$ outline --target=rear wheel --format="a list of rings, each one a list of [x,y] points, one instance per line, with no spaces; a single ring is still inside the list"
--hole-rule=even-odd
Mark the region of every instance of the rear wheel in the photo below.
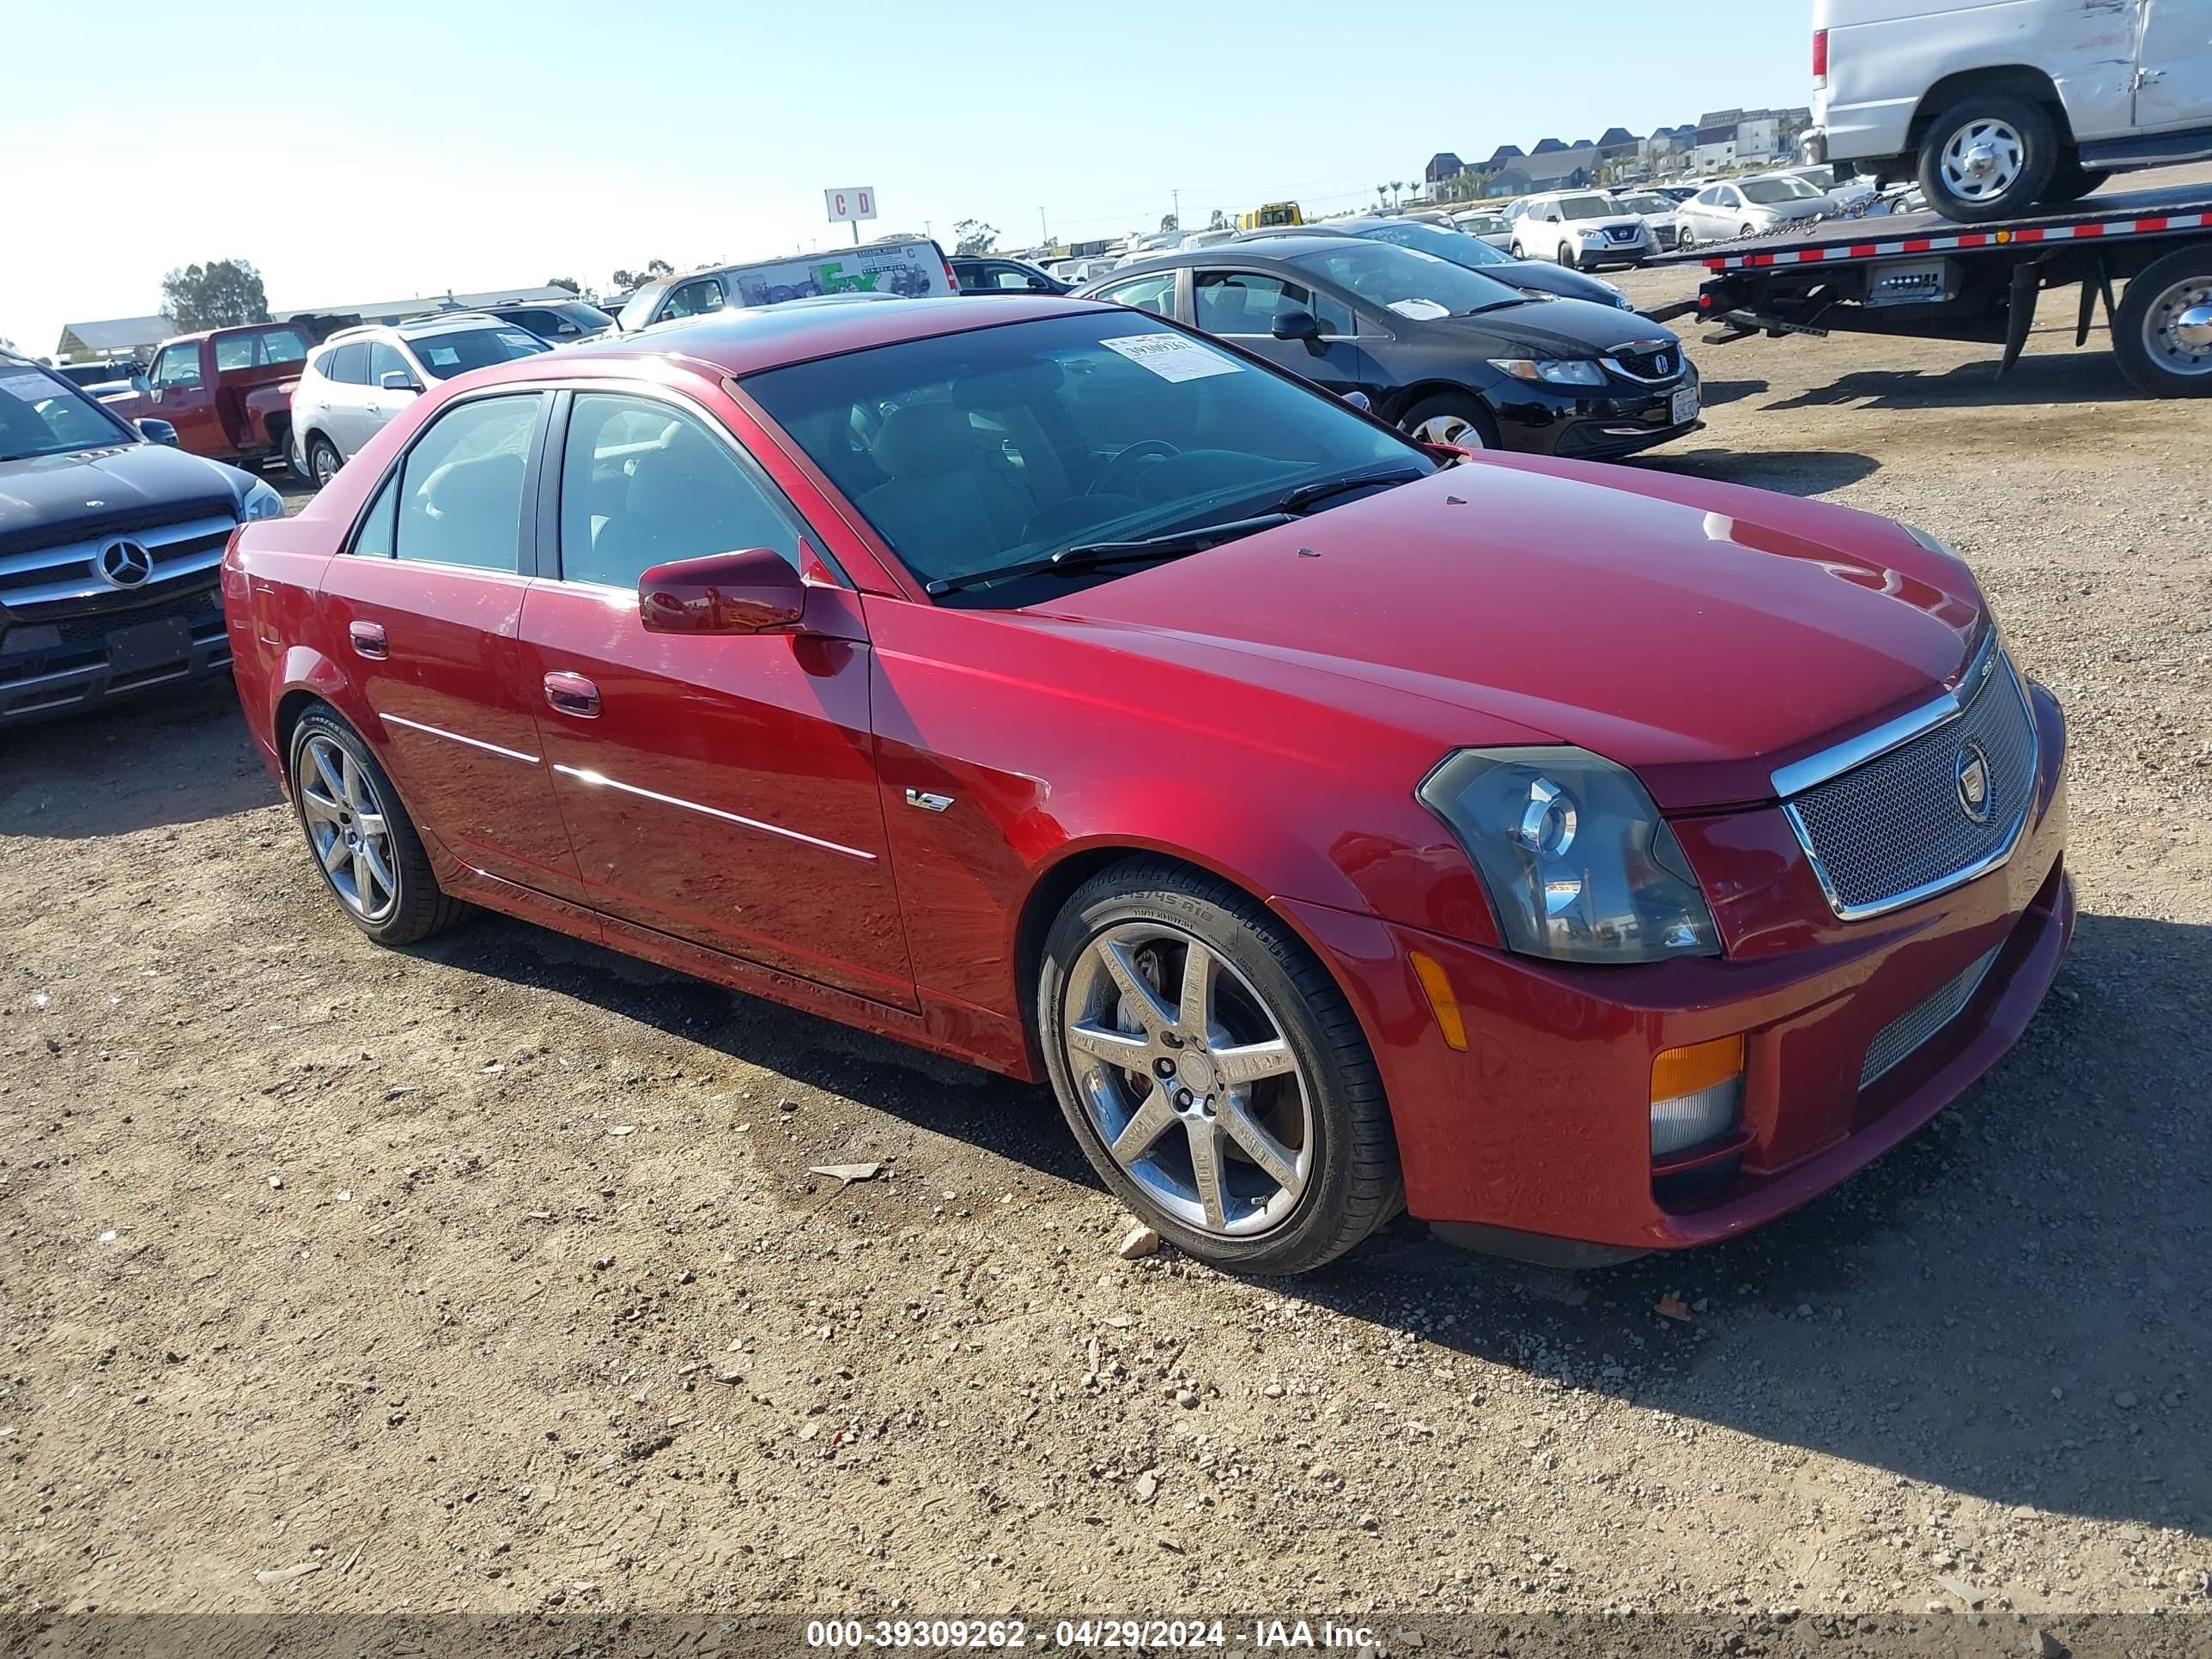
[[[1955,222],[1982,223],[2020,213],[2043,197],[2059,163],[2060,137],[2052,117],[2044,106],[2015,97],[1990,94],[1968,97],[1943,112],[1929,127],[1917,149],[1917,177],[1930,207]]]
[[[326,707],[303,714],[291,737],[289,766],[295,812],[318,870],[346,914],[371,939],[390,946],[409,944],[449,927],[466,908],[439,889],[422,842],[387,775],[353,728]]]
[[[1133,1212],[1188,1254],[1232,1272],[1282,1275],[1316,1268],[1353,1247],[1395,1212],[1402,1196],[1398,1163],[1382,1085],[1358,1022],[1323,966],[1261,906],[1224,882],[1164,860],[1137,858],[1100,872],[1070,897],[1048,940],[1036,997],[1038,1036],[1060,1106],[1093,1168]]]
[[[327,485],[343,465],[343,459],[333,443],[326,436],[318,434],[311,439],[307,452],[308,473],[311,480],[319,489]]]
[[[1467,449],[1496,449],[1501,447],[1495,419],[1480,400],[1470,394],[1446,393],[1424,399],[1408,410],[1400,422],[1400,429],[1418,442],[1450,445]]]
[[[2124,374],[2136,388],[2153,397],[2212,397],[2212,247],[2183,249],[2158,261],[2130,281],[2113,320],[2114,354]]]

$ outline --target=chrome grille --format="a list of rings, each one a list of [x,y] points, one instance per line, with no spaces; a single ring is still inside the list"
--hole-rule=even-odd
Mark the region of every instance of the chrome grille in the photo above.
[[[1878,914],[1929,897],[1995,868],[2008,856],[2026,821],[2037,774],[2037,738],[2022,687],[2005,653],[1995,649],[1969,672],[1969,684],[1980,678],[1965,706],[1894,747],[1791,796],[1785,807],[1839,917],[1850,920]],[[1970,746],[1979,750],[1987,767],[1987,816],[1977,823],[1961,803],[1960,769]]]
[[[2002,940],[1927,999],[1882,1028],[1870,1042],[1863,1062],[1860,1085],[1862,1091],[1910,1055],[1963,1012],[1979,988],[2002,947]]]
[[[78,608],[89,600],[148,600],[200,584],[216,568],[236,520],[227,515],[210,514],[180,521],[123,531],[112,531],[59,544],[0,555],[0,602],[21,621],[49,618]],[[118,539],[137,542],[150,556],[152,569],[146,581],[122,589],[103,580],[94,565],[103,546]]]
[[[1678,349],[1661,342],[1640,342],[1616,349],[1607,361],[1610,366],[1632,379],[1655,384],[1674,380],[1682,372],[1682,357]]]

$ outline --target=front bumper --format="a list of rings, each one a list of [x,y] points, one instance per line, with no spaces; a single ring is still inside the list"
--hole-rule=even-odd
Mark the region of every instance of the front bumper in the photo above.
[[[1674,418],[1675,392],[1698,387],[1702,408],[1701,383],[1693,368],[1669,383],[1635,388],[1616,378],[1605,389],[1553,386],[1518,381],[1494,389],[1489,399],[1505,450],[1589,460],[1616,459],[1662,444],[1701,428],[1703,422],[1697,414],[1681,422]]]
[[[136,606],[106,607],[58,619],[9,622],[0,631],[0,725],[10,725],[78,712],[157,687],[228,672],[232,659],[219,590],[211,570],[207,585]]]
[[[2034,810],[2010,860],[1984,877],[1910,909],[1856,925],[1811,915],[1792,932],[1770,927],[1730,957],[1608,969],[1555,966],[1319,906],[1282,904],[1328,957],[1368,1030],[1393,1110],[1410,1213],[1464,1237],[1506,1241],[1515,1253],[1561,1256],[1580,1245],[1583,1260],[1694,1246],[1734,1237],[1794,1209],[1846,1178],[1921,1127],[1995,1066],[2025,1030],[2053,981],[2074,925],[2074,899],[2064,866],[2063,720],[2054,700],[2039,688],[2033,696],[2043,744]],[[1740,1133],[1656,1168],[1650,1150],[1650,1084],[1660,1051],[1742,1033],[1747,1059]],[[1993,951],[1987,970],[1961,1009],[1862,1088],[1862,1070],[1873,1041]],[[1409,959],[1416,949],[1442,967],[1466,1024],[1466,1052],[1446,1045]],[[1771,806],[1713,820],[1754,835],[1782,814]]]

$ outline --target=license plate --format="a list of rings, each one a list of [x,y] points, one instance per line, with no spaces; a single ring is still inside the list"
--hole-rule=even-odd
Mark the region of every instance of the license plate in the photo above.
[[[1671,400],[1670,423],[1681,424],[1694,419],[1699,411],[1699,388],[1692,385],[1674,392]]]
[[[192,646],[188,623],[182,617],[116,629],[106,636],[110,672],[121,675],[187,659]]]

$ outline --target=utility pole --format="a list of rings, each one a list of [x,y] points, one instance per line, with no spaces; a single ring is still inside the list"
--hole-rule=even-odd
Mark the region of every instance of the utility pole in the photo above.
[[[1170,191],[1173,204],[1173,215],[1177,230],[1181,229],[1180,218],[1180,191],[1178,187]]]
[[[1044,246],[1050,246],[1051,243],[1046,216],[1046,208],[1041,204],[1039,209],[1042,242]]]

